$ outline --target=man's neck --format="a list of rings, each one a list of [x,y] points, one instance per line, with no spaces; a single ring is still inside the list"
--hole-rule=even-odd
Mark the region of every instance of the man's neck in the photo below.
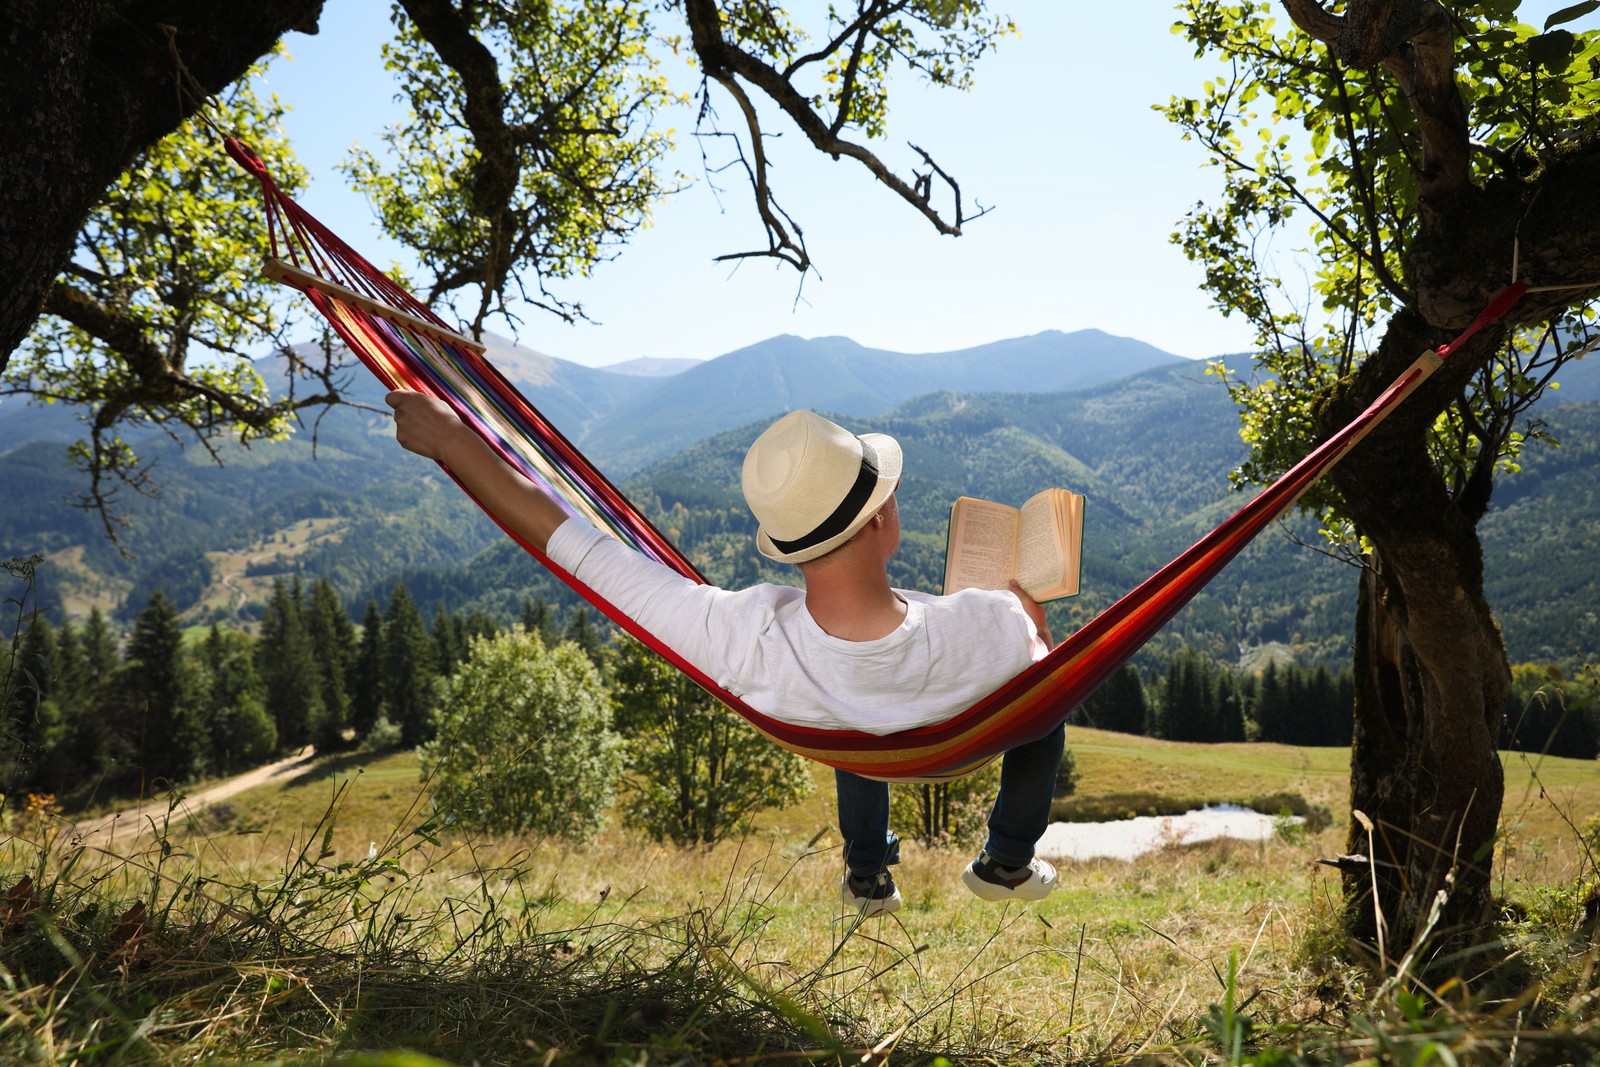
[[[861,642],[875,640],[894,632],[904,620],[908,606],[892,590],[885,570],[881,564],[874,567],[868,559],[856,559],[805,571],[806,607],[816,623],[828,634],[842,640]]]

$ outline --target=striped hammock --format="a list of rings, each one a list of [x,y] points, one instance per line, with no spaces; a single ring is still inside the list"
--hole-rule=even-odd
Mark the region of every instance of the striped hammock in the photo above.
[[[1056,647],[1052,652],[970,708],[942,723],[886,735],[798,726],[772,718],[743,703],[526,542],[518,542],[583,597],[782,747],[811,759],[864,776],[890,780],[934,780],[955,777],[1053,729],[1143,645],[1259,533],[1291,505],[1470,336],[1504,314],[1528,288],[1520,281],[1502,290],[1459,338],[1420,358],[1361,414],[1206,536]],[[485,359],[483,346],[458,333],[284,194],[254,151],[230,137],[225,148],[263,187],[272,257],[264,273],[303,292],[355,354],[388,388],[421,391],[443,400],[505,460],[574,513],[651,558],[700,583],[704,576],[619,491]]]

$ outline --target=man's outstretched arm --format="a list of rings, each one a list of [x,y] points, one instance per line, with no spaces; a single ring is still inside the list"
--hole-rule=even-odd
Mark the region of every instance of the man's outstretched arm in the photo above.
[[[499,457],[485,442],[459,419],[444,402],[421,393],[399,390],[388,393],[386,401],[394,411],[397,441],[406,449],[444,464],[480,502],[491,513],[519,537],[543,553],[551,536],[569,516],[554,500]]]

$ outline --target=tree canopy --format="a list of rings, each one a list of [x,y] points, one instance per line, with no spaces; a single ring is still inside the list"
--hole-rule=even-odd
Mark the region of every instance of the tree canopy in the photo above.
[[[563,5],[498,5],[469,0],[395,0],[386,64],[400,76],[410,115],[386,135],[387,153],[354,153],[345,174],[370,194],[385,229],[418,254],[425,297],[455,307],[467,329],[481,332],[486,317],[534,306],[571,319],[584,313],[559,285],[612,255],[648,218],[651,205],[682,182],[662,164],[670,135],[656,119],[675,97],[657,69],[661,55],[688,48],[702,70],[696,133],[717,138],[748,177],[764,240],[729,257],[768,256],[809,270],[801,228],[781,207],[768,164],[770,123],[794,123],[817,151],[854,160],[943,233],[958,234],[968,215],[958,182],[920,147],[913,166],[897,172],[873,147],[886,128],[888,79],[898,69],[937,85],[966,88],[975,62],[1013,27],[978,0],[859,0],[802,24],[777,4],[678,0],[655,5],[599,0]],[[253,98],[247,79],[289,31],[316,33],[322,0],[272,0],[243,7],[185,2],[155,12],[131,0],[24,0],[10,13],[0,93],[11,105],[0,119],[0,257],[14,272],[0,300],[0,392],[86,403],[95,414],[79,456],[91,482],[86,502],[110,516],[114,481],[151,488],[117,428],[144,420],[207,443],[223,432],[245,439],[282,433],[295,411],[342,398],[338,368],[328,354],[289,348],[240,244],[260,225],[248,187],[217,154],[203,120],[246,136],[290,186],[302,177],[276,123],[275,105]],[[283,347],[288,358],[290,387],[269,394],[243,357],[266,346]],[[731,98],[737,118],[724,130],[716,105]],[[32,330],[24,359],[13,355]]]
[[[1359,569],[1362,597],[1355,622],[1356,710],[1350,851],[1373,858],[1377,869],[1349,876],[1351,923],[1368,937],[1406,939],[1425,920],[1438,892],[1448,886],[1445,928],[1472,928],[1490,913],[1488,871],[1504,785],[1494,748],[1511,679],[1505,649],[1483,590],[1483,559],[1475,527],[1490,506],[1496,472],[1513,467],[1524,439],[1541,431],[1527,409],[1594,332],[1593,302],[1600,288],[1600,96],[1600,31],[1572,32],[1564,24],[1594,8],[1583,3],[1554,14],[1542,29],[1518,22],[1516,0],[1444,5],[1428,0],[1351,0],[1335,13],[1311,0],[1284,0],[1289,22],[1274,18],[1275,4],[1190,0],[1181,6],[1181,27],[1200,53],[1221,57],[1227,73],[1165,110],[1219,172],[1219,198],[1196,207],[1174,238],[1207,269],[1207,286],[1222,311],[1246,316],[1258,329],[1259,355],[1251,369],[1217,368],[1243,406],[1244,434],[1254,453],[1242,477],[1264,480],[1348,421],[1426,351],[1451,339],[1505,286],[1517,279],[1533,286],[1505,317],[1461,348],[1303,502],[1320,510],[1330,538]],[[1308,239],[1308,277],[1301,288],[1285,282],[1292,264],[1278,246]]]

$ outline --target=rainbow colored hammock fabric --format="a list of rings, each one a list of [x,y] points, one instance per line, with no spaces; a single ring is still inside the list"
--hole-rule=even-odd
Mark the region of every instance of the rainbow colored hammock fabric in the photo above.
[[[1462,335],[1436,351],[1426,353],[1359,416],[1210,533],[1055,648],[1051,653],[980,702],[944,723],[886,735],[798,726],[779,721],[745,705],[524,541],[522,546],[618,625],[661,655],[777,744],[808,758],[865,776],[895,780],[934,780],[964,774],[1008,749],[1045,735],[1123,664],[1228,563],[1476,331],[1504,314],[1527,288],[1516,282],[1500,293]],[[443,399],[502,457],[567,507],[630,546],[698,582],[705,578],[619,491],[484,358],[482,346],[459,334],[280,191],[254,151],[230,138],[226,149],[263,186],[272,256],[265,273],[302,291],[367,367],[388,387],[417,390]]]

